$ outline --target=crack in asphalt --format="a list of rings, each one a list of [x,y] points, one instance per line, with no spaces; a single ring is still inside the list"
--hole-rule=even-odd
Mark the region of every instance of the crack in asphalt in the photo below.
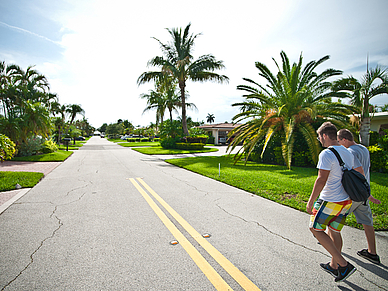
[[[62,226],[64,225],[62,221],[55,213],[57,212],[58,208],[58,207],[68,205],[79,201],[86,195],[86,191],[82,195],[72,201],[65,203],[57,205],[51,202],[48,202],[49,203],[55,206],[53,211],[52,212],[49,217],[51,220],[53,217],[57,220],[58,224],[58,228],[54,229],[50,236],[47,237],[42,240],[37,248],[30,254],[29,259],[30,257],[30,262],[10,281],[4,286],[0,289],[0,291],[4,290],[8,287],[15,281],[33,264],[34,260],[34,255],[42,248],[46,241],[50,239],[54,238],[55,234],[59,231]],[[71,190],[67,192],[65,196],[68,196],[70,192],[86,187],[88,185],[84,185],[86,186],[76,188]],[[37,202],[40,203],[44,203],[42,202]],[[22,203],[17,203],[20,204],[24,204]]]
[[[322,254],[330,258],[331,257],[321,251],[312,249],[302,244],[296,242],[284,236],[274,232],[269,229],[265,226],[256,221],[249,221],[237,215],[235,215],[227,211],[223,208],[220,205],[216,204],[217,207],[222,210],[229,215],[240,219],[248,223],[254,223],[269,233],[289,242],[293,244],[308,250],[318,253]]]

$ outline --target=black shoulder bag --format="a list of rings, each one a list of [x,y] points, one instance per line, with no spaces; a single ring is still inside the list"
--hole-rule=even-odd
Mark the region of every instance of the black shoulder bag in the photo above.
[[[370,195],[370,186],[364,175],[358,172],[353,169],[348,170],[345,166],[345,164],[337,151],[332,147],[327,148],[332,151],[336,156],[343,172],[342,181],[341,181],[344,188],[347,193],[352,201],[358,202],[362,202],[366,203]]]

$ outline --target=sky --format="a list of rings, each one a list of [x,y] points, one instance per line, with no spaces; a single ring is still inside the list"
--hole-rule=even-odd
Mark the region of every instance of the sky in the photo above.
[[[154,89],[153,83],[138,86],[137,79],[144,72],[158,69],[146,65],[153,57],[162,55],[159,44],[153,37],[165,43],[171,39],[166,28],[184,28],[191,22],[191,33],[202,34],[195,39],[194,59],[206,54],[211,54],[224,63],[225,69],[216,72],[230,77],[228,85],[211,82],[187,82],[188,102],[196,104],[197,110],[186,112],[194,121],[205,121],[208,114],[215,115],[215,123],[230,122],[239,110],[231,104],[242,101],[244,92],[236,89],[238,85],[246,84],[243,78],[248,78],[265,85],[264,79],[259,76],[254,62],[265,63],[273,73],[277,72],[273,59],[281,63],[280,52],[285,51],[291,62],[297,62],[301,53],[304,64],[327,55],[331,58],[316,68],[318,73],[328,68],[341,69],[344,77],[351,75],[359,79],[366,71],[367,57],[370,69],[376,66],[388,67],[388,0],[314,0],[244,0],[236,1],[206,0],[187,1],[163,0],[132,1],[116,0],[0,0],[0,61],[21,66],[24,70],[31,65],[47,78],[50,85],[50,92],[56,93],[61,104],[79,104],[85,111],[85,116],[91,125],[98,129],[103,123],[115,123],[119,119],[128,120],[135,126],[146,126],[156,121],[156,111],[143,112],[147,105],[140,95]],[[381,106],[388,103],[388,96],[374,97],[370,103]]]

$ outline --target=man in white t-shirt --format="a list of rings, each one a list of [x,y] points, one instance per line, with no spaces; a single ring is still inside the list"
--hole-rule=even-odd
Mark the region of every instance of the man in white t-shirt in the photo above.
[[[307,212],[311,214],[310,223],[310,230],[320,243],[332,256],[331,262],[324,264],[319,264],[323,269],[335,277],[335,281],[339,282],[344,280],[354,273],[356,269],[351,263],[347,262],[341,254],[342,244],[342,237],[340,232],[344,224],[352,202],[342,186],[342,170],[334,153],[330,149],[325,149],[320,153],[317,167],[319,170],[310,198],[306,206]],[[354,168],[354,156],[344,147],[339,144],[337,140],[337,128],[331,122],[324,122],[317,131],[319,140],[323,147],[333,147],[338,152],[348,169]],[[364,174],[361,165],[354,170],[356,170]],[[327,227],[329,228],[329,234],[324,233]]]
[[[376,264],[380,264],[380,259],[376,252],[376,246],[375,233],[373,225],[373,218],[369,202],[372,202],[376,204],[380,204],[382,202],[371,195],[366,203],[362,202],[353,202],[349,212],[354,214],[358,223],[362,224],[364,229],[367,240],[368,245],[368,249],[363,249],[357,252],[358,255]],[[356,158],[361,164],[367,180],[370,184],[370,157],[369,150],[365,146],[355,143],[353,135],[348,129],[342,129],[337,132],[337,138],[339,143],[347,148]]]

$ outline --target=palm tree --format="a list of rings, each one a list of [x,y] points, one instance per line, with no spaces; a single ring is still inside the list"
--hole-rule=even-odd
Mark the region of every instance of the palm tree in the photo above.
[[[57,143],[60,144],[61,139],[61,135],[64,130],[65,124],[65,120],[67,109],[67,105],[62,105],[58,102],[56,101],[51,103],[51,111],[55,117],[57,113],[61,115],[61,117],[57,117],[53,118],[53,122],[58,131],[58,138]]]
[[[216,81],[221,83],[229,81],[227,76],[214,73],[215,70],[224,69],[223,61],[217,61],[214,56],[210,54],[200,56],[197,60],[193,60],[192,53],[195,39],[202,34],[190,34],[189,31],[191,25],[190,22],[182,32],[182,28],[167,29],[173,40],[165,44],[155,38],[160,44],[164,56],[156,56],[147,63],[151,66],[161,67],[161,71],[155,71],[145,72],[139,76],[137,82],[139,85],[153,80],[154,81],[161,79],[165,75],[172,76],[178,83],[180,89],[182,108],[182,126],[185,135],[189,135],[186,120],[186,102],[185,93],[187,80],[203,82],[206,81]]]
[[[69,104],[71,105],[67,105],[66,111],[70,116],[70,126],[73,123],[77,115],[80,114],[83,116],[85,115],[85,112],[80,105],[76,104]]]
[[[275,134],[280,134],[282,146],[282,153],[286,165],[290,170],[296,129],[301,132],[308,145],[313,161],[317,161],[320,145],[316,138],[316,133],[311,123],[319,118],[330,118],[332,122],[342,127],[348,120],[347,114],[352,113],[352,106],[339,103],[331,102],[330,93],[331,83],[325,80],[330,77],[342,74],[340,70],[328,69],[319,74],[314,71],[321,64],[330,58],[326,56],[316,61],[311,61],[303,69],[302,64],[302,53],[298,62],[291,66],[287,56],[282,50],[280,54],[282,59],[282,67],[273,59],[279,71],[276,75],[272,74],[266,65],[256,61],[256,65],[260,76],[265,78],[268,84],[263,86],[250,79],[243,78],[251,85],[239,85],[236,89],[246,91],[245,101],[231,105],[240,106],[241,112],[232,118],[234,122],[249,120],[235,129],[230,134],[236,136],[227,148],[232,150],[239,144],[243,142],[243,146],[236,157],[236,161],[245,153],[249,155],[259,142],[264,141],[263,154],[268,143]]]
[[[49,112],[50,104],[56,100],[56,95],[48,92],[49,86],[46,78],[31,67],[28,67],[26,71],[22,70],[19,66],[15,65],[6,66],[5,62],[0,62],[0,94],[2,105],[3,116],[0,123],[0,130],[5,133],[11,138],[18,144],[26,142],[28,138],[35,135],[48,136],[51,130],[51,122],[49,116]]]
[[[207,122],[211,124],[212,123],[214,122],[215,118],[214,114],[212,114],[208,113],[207,117],[205,118],[207,118]]]
[[[156,90],[150,90],[148,94],[141,94],[140,98],[147,100],[147,107],[143,111],[143,113],[156,108],[156,122],[157,128],[159,123],[163,123],[164,119],[164,115],[167,108],[169,112],[170,121],[172,122],[172,112],[178,112],[177,109],[182,107],[181,99],[176,90],[176,85],[171,77],[167,76],[163,76],[163,78],[159,80],[155,83]],[[197,109],[195,104],[186,102],[185,104],[187,109]]]
[[[352,104],[360,109],[361,113],[360,142],[365,146],[369,146],[370,128],[370,106],[369,101],[374,97],[379,95],[388,93],[388,78],[387,69],[383,69],[377,66],[375,69],[368,69],[365,75],[359,81],[352,76],[341,79],[333,83],[333,90],[337,97],[346,98],[350,98]]]
[[[143,110],[143,114],[148,111],[155,109],[156,109],[156,126],[157,128],[159,123],[163,123],[164,116],[166,107],[161,93],[150,89],[149,94],[142,94],[141,93],[140,98],[148,100],[147,101],[147,105],[145,109]]]

